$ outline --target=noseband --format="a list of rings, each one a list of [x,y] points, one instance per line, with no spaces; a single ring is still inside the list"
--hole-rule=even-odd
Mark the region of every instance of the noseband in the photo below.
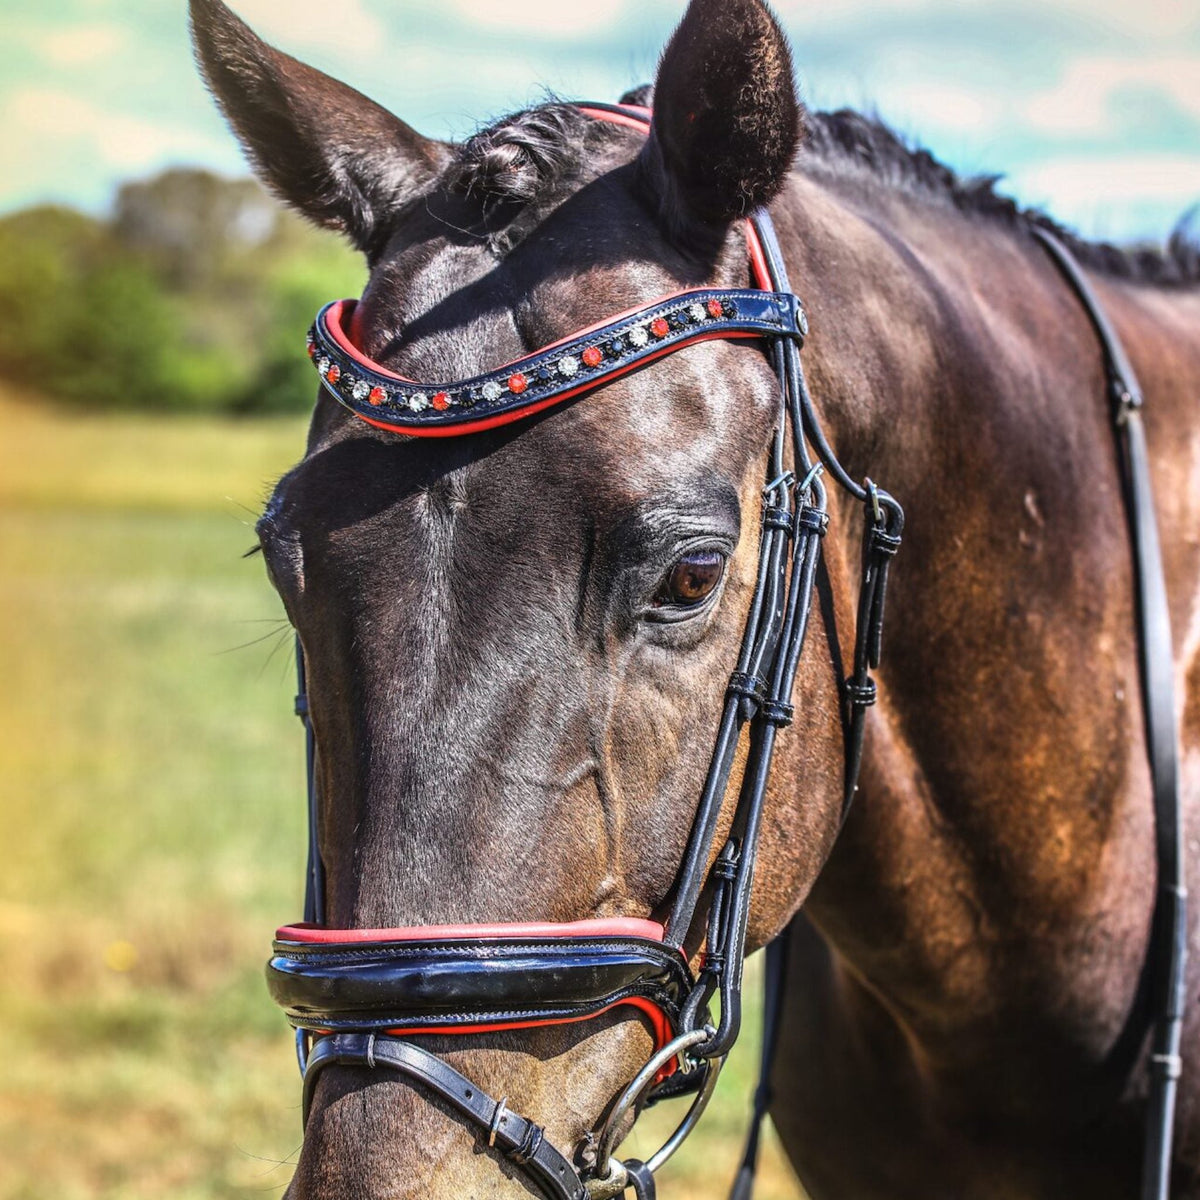
[[[569,923],[347,930],[324,928],[323,869],[317,840],[313,729],[308,712],[302,652],[297,710],[306,725],[309,784],[309,856],[304,923],[279,929],[267,973],[270,990],[296,1029],[306,1118],[320,1071],[334,1064],[393,1070],[445,1101],[555,1200],[604,1200],[630,1189],[643,1200],[654,1196],[654,1174],[693,1128],[712,1093],[721,1066],[739,1033],[745,940],[765,795],[777,734],[793,720],[792,693],[819,574],[820,543],[827,526],[825,472],[865,507],[863,565],[852,670],[841,691],[845,746],[843,819],[856,791],[866,711],[876,697],[870,671],[878,667],[888,566],[900,543],[904,515],[894,498],[868,481],[860,486],[839,465],[817,421],[798,355],[809,328],[803,307],[791,291],[770,217],[760,209],[746,223],[753,287],[691,290],[652,301],[488,373],[461,382],[423,383],[400,377],[366,358],[352,342],[354,303],[342,300],[323,309],[309,335],[309,354],[328,393],[357,416],[378,428],[412,436],[454,436],[513,422],[592,390],[705,339],[764,339],[780,386],[780,405],[764,487],[757,579],[735,668],[730,676],[712,757],[664,924],[630,918]],[[561,1155],[535,1126],[410,1039],[415,1035],[517,1030],[589,1020],[623,1005],[649,1020],[656,1050],[577,1150],[578,1167]],[[693,1104],[670,1140],[644,1163],[614,1155],[628,1117],[640,1104],[691,1094]],[[731,833],[713,858],[718,821],[743,735],[749,742]],[[588,103],[581,110],[593,117],[648,133],[651,113],[641,108]],[[695,975],[683,950],[704,895],[708,898],[704,951]],[[714,996],[721,1002],[715,1023],[709,1009]]]

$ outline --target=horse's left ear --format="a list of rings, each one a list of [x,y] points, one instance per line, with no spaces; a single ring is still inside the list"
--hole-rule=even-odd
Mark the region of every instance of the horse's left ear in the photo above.
[[[693,0],[663,55],[655,85],[653,131],[641,159],[666,219],[675,226],[721,226],[770,202],[783,188],[803,131],[803,109],[797,99],[789,44],[772,14],[760,0]]]

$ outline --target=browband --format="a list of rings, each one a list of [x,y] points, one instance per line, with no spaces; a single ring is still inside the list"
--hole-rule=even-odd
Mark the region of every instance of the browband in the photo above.
[[[479,431],[512,422],[591,390],[682,347],[708,340],[787,336],[802,342],[808,327],[805,312],[794,294],[750,289],[707,288],[682,292],[656,301],[579,332],[495,370],[464,381],[425,383],[409,380],[368,359],[353,343],[350,333],[356,301],[340,300],[323,307],[308,335],[308,353],[326,390],[337,402],[374,427],[414,436],[446,436]]]

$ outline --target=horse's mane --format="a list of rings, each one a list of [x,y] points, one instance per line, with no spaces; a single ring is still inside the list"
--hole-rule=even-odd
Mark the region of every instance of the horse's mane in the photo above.
[[[808,112],[800,163],[829,169],[838,175],[857,170],[879,185],[951,203],[962,212],[1017,226],[1039,226],[1054,231],[1086,266],[1114,277],[1166,286],[1200,282],[1200,243],[1192,235],[1191,220],[1198,208],[1184,215],[1162,246],[1121,246],[1084,239],[1038,210],[1021,208],[1014,200],[995,191],[1001,175],[962,177],[926,150],[905,141],[881,120],[844,108],[834,112]],[[529,203],[553,191],[580,172],[598,141],[614,136],[612,126],[589,119],[574,106],[557,99],[504,118],[476,133],[459,146],[446,181],[456,190],[489,201]],[[622,103],[648,104],[651,89],[641,88],[622,97]]]
[[[845,109],[808,114],[804,155],[825,163],[837,171],[853,163],[882,184],[948,200],[961,211],[1016,225],[1036,225],[1050,230],[1070,246],[1077,258],[1088,267],[1113,276],[1163,285],[1200,283],[1200,243],[1194,240],[1189,227],[1197,208],[1182,217],[1162,247],[1144,245],[1124,247],[1084,239],[1040,211],[1021,208],[1014,200],[995,191],[1001,175],[961,177],[923,148],[908,144],[882,121]]]

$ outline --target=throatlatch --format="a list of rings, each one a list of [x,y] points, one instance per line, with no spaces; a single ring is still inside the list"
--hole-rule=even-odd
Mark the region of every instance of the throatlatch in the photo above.
[[[579,396],[669,354],[708,339],[764,339],[780,384],[780,406],[764,484],[758,575],[735,668],[730,677],[713,752],[665,924],[631,919],[552,924],[333,930],[324,928],[323,876],[317,832],[313,734],[300,647],[298,713],[305,722],[309,781],[309,856],[304,923],[279,930],[268,972],[271,991],[296,1029],[307,1111],[320,1072],[332,1063],[394,1070],[446,1101],[555,1200],[605,1200],[631,1190],[643,1200],[654,1197],[654,1174],[697,1123],[740,1028],[745,941],[764,802],[776,737],[793,719],[792,695],[818,578],[821,540],[827,528],[825,471],[864,506],[863,572],[852,670],[842,689],[846,755],[844,814],[856,790],[866,710],[876,696],[870,672],[878,666],[888,566],[900,543],[904,514],[894,499],[868,480],[859,485],[837,462],[817,419],[799,359],[808,319],[791,289],[770,218],[761,210],[746,224],[753,288],[702,288],[655,300],[474,379],[429,384],[405,379],[368,360],[350,340],[353,301],[323,308],[309,336],[309,353],[327,392],[364,422],[409,436],[450,436],[495,427]],[[655,1033],[655,1052],[577,1149],[578,1169],[546,1141],[541,1130],[409,1039],[418,1034],[528,1028],[589,1019],[620,1005],[637,1008]],[[691,1107],[672,1137],[645,1162],[616,1157],[628,1116],[645,1103],[691,1094]],[[730,834],[714,859],[715,837],[742,738],[749,741]],[[582,112],[647,133],[651,112],[637,107],[587,103]],[[700,970],[693,976],[683,946],[698,943],[701,895],[708,897]],[[753,1174],[751,1155],[738,1183],[747,1190]]]

